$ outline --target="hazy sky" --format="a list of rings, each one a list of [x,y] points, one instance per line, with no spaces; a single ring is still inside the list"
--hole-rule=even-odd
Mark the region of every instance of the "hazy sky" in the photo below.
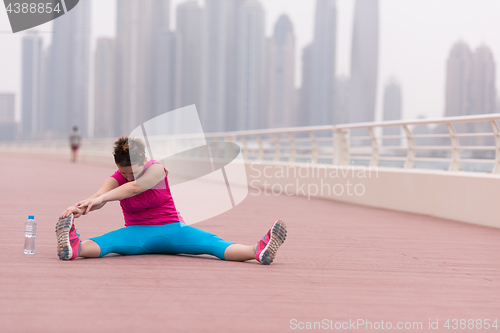
[[[380,42],[377,108],[377,118],[380,119],[381,112],[383,88],[389,77],[394,76],[401,82],[403,95],[403,119],[413,119],[420,115],[431,117],[439,117],[443,115],[444,105],[446,62],[451,46],[459,40],[465,41],[473,50],[483,43],[491,48],[496,60],[500,57],[500,1],[496,0],[380,0]],[[296,35],[297,51],[297,60],[301,59],[302,48],[312,41],[313,35],[315,0],[260,0],[266,11],[267,36],[271,36],[276,19],[283,13],[287,13],[293,22]],[[19,100],[21,68],[21,33],[12,34],[5,10],[0,10],[0,92],[8,91],[17,93],[17,107],[19,115]],[[338,40],[337,73],[349,75],[350,53],[354,0],[337,0],[338,26],[337,36]],[[92,38],[115,35],[115,0],[80,0],[92,2]],[[50,40],[51,22],[34,29],[44,32],[46,47]],[[186,0],[171,0],[171,13],[174,14],[176,6]],[[300,75],[301,61],[297,65],[297,84],[300,84]],[[500,77],[496,75],[497,87],[500,87]],[[176,22],[172,14],[172,29]]]

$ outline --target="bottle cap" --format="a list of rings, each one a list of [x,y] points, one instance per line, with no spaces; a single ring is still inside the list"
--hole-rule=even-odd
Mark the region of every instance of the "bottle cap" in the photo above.
[[[30,215],[29,214],[28,219],[34,219],[34,215]]]

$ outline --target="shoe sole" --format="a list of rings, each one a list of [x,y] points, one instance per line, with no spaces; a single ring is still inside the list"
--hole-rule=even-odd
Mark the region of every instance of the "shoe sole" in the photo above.
[[[73,215],[69,215],[68,217],[59,219],[56,225],[55,230],[57,238],[57,249],[58,255],[60,260],[69,260],[72,258],[73,254],[72,248],[69,239],[69,233],[73,224]]]
[[[276,221],[271,229],[271,237],[269,242],[266,246],[262,251],[259,257],[261,263],[265,265],[270,265],[273,261],[279,248],[284,242],[286,238],[287,234],[286,226],[284,222],[280,219]]]

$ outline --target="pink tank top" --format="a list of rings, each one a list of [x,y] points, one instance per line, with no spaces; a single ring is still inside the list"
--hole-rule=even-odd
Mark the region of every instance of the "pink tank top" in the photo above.
[[[169,186],[167,177],[169,172],[165,169],[166,173],[164,184],[159,183],[154,187],[138,195],[120,200],[120,204],[123,212],[125,222],[125,226],[136,225],[161,225],[176,222],[184,222],[180,214],[177,210],[174,203]],[[127,182],[126,178],[121,173],[119,169],[111,176],[118,181],[119,187]],[[144,172],[153,164],[160,164],[154,160],[150,160],[146,162]]]

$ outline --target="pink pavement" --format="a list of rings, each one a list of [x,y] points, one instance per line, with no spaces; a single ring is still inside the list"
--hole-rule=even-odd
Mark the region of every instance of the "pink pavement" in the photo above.
[[[54,227],[60,213],[68,206],[92,194],[115,169],[108,167],[66,161],[3,153],[0,159],[1,179],[0,201],[0,332],[279,332],[298,331],[298,323],[329,321],[341,323],[361,319],[373,322],[422,322],[423,328],[411,332],[452,331],[442,327],[447,319],[500,319],[500,230],[425,216],[364,207],[331,201],[298,197],[257,195],[253,191],[237,208],[193,226],[215,233],[225,240],[251,245],[257,242],[277,218],[284,219],[289,234],[272,265],[264,266],[254,260],[246,263],[228,262],[206,256],[157,255],[123,256],[112,255],[99,259],[58,260]],[[100,211],[75,220],[80,236],[85,239],[122,227],[124,223],[119,203],[109,203]],[[23,255],[23,227],[28,214],[34,214],[38,225],[35,256]],[[428,330],[429,321],[439,320],[439,330]],[[383,331],[358,328],[360,332]]]

